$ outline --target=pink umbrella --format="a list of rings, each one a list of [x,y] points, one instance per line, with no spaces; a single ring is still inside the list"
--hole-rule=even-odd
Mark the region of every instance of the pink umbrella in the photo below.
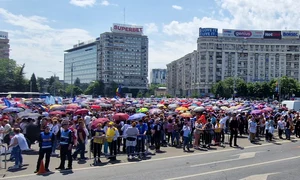
[[[93,129],[97,127],[97,125],[101,123],[102,124],[109,121],[109,119],[107,118],[100,118],[96,119],[93,121],[91,126]]]
[[[79,115],[86,114],[90,111],[87,109],[78,109],[80,110],[76,110],[75,115]]]

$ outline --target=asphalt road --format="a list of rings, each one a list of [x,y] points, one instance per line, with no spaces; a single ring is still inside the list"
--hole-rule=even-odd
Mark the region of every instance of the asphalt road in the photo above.
[[[127,180],[143,180],[152,179],[165,180],[186,179],[229,180],[238,180],[242,179],[249,180],[280,180],[285,179],[287,180],[300,179],[300,173],[299,169],[300,161],[300,142],[288,142],[264,145],[257,145],[257,147],[235,148],[236,149],[227,148],[220,150],[211,151],[200,153],[193,153],[177,156],[152,159],[141,161],[112,164],[94,167],[87,167],[75,169],[71,171],[55,172],[42,176],[30,174],[17,176],[8,177],[3,179],[22,179],[31,180],[50,179],[87,180]]]

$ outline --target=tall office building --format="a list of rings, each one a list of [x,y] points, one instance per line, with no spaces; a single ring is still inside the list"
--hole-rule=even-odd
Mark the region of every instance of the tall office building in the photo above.
[[[166,74],[167,70],[165,69],[152,69],[150,73],[150,83],[153,84],[164,84],[165,86],[166,82]]]
[[[7,32],[0,31],[0,59],[9,59],[9,51],[10,47],[9,43],[8,34]]]
[[[106,32],[100,35],[100,39],[98,47],[98,55],[99,59],[98,64],[98,79],[102,80],[106,84],[110,84],[112,81],[123,87],[126,87],[130,89],[146,89],[148,82],[147,78],[148,74],[148,37],[143,35],[143,27],[139,26],[124,25],[118,24],[114,24],[110,32]]]
[[[222,34],[218,34],[218,30],[213,28],[200,28],[200,35],[197,42],[197,50],[167,65],[167,87],[170,94],[176,96],[191,96],[192,92],[201,95],[210,95],[212,85],[217,82],[225,79],[229,77],[237,77],[249,82],[261,82],[284,76],[292,77],[300,81],[300,62],[299,58],[300,52],[300,48],[299,31],[289,30],[281,31],[243,30],[223,29]],[[191,78],[188,76],[182,76],[182,72],[190,71]],[[190,79],[186,81],[182,85],[183,79]]]
[[[97,55],[97,38],[96,40],[92,40],[87,42],[82,42],[73,46],[73,48],[66,50],[65,49],[64,60],[64,82],[70,84],[76,80],[76,78],[79,78],[81,83],[89,83],[97,79],[97,60],[98,56]]]
[[[71,49],[65,51],[64,64],[64,79],[66,83],[70,83],[72,78],[73,84],[77,77],[83,82],[88,83],[95,80],[102,80],[104,84],[109,85],[113,82],[123,87],[126,87],[130,89],[146,89],[148,82],[147,78],[148,74],[148,40],[147,36],[143,35],[143,27],[139,26],[124,25],[118,24],[114,24],[110,32],[101,33],[100,38],[86,43],[80,43],[76,45]]]

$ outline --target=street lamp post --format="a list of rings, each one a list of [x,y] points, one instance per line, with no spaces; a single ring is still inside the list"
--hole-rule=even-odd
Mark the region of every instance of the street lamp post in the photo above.
[[[56,79],[56,74],[59,73],[61,72],[59,72],[47,71],[53,73],[54,77],[54,94],[52,95],[56,96],[56,83],[55,85]]]
[[[72,62],[71,65],[71,98],[73,98],[73,66],[74,62]]]

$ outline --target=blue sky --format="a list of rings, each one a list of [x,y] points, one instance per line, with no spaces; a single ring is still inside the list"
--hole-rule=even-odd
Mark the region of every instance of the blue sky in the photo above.
[[[11,45],[11,58],[15,59],[19,64],[26,63],[25,69],[29,78],[34,71],[38,77],[48,77],[52,75],[49,71],[55,72],[62,78],[63,62],[63,51],[79,41],[87,41],[99,36],[99,34],[109,30],[113,23],[123,23],[124,19],[124,7],[126,10],[126,24],[134,24],[144,26],[144,32],[149,38],[149,70],[153,68],[166,68],[166,64],[181,57],[190,52],[196,49],[198,33],[199,27],[214,27],[219,28],[219,32],[223,29],[229,28],[248,29],[300,29],[300,14],[297,7],[300,7],[300,1],[284,0],[0,0],[0,31],[8,31]]]

